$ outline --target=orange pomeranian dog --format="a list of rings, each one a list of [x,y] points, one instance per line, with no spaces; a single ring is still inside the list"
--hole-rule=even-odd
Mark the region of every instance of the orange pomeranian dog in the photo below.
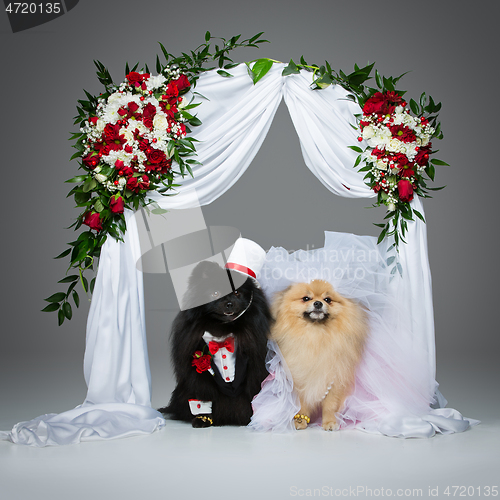
[[[300,412],[294,417],[295,429],[305,429],[310,421],[310,417],[320,409],[322,413],[322,427],[326,430],[337,430],[338,426],[335,414],[342,409],[346,398],[353,390],[356,370],[363,353],[368,330],[365,312],[359,305],[336,292],[328,282],[321,280],[315,280],[308,283],[295,283],[276,295],[272,308],[275,323],[270,337],[277,342],[292,375],[294,386],[300,400]]]

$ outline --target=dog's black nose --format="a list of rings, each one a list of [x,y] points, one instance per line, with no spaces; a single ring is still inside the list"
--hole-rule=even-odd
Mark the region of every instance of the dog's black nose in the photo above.
[[[318,301],[315,301],[314,304],[315,309],[322,309],[323,305],[322,302]]]
[[[233,308],[233,303],[229,301],[229,303],[228,301],[225,305],[226,309],[228,309],[228,310]]]

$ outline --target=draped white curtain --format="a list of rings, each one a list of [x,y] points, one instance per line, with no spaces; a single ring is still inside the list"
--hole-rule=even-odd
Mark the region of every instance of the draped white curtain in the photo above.
[[[198,159],[204,165],[194,168],[194,178],[184,178],[176,196],[164,197],[154,192],[151,197],[163,208],[171,210],[207,205],[227,191],[242,175],[255,156],[267,133],[283,95],[298,134],[306,165],[330,191],[338,195],[348,197],[370,197],[375,194],[363,183],[363,176],[352,167],[356,156],[347,146],[357,143],[356,133],[349,124],[354,122],[353,114],[360,109],[345,98],[346,92],[338,85],[319,91],[310,90],[311,74],[306,72],[285,77],[281,76],[284,65],[277,63],[257,85],[253,85],[244,64],[232,69],[233,78],[222,78],[214,71],[201,75],[195,91],[206,98],[196,97],[203,104],[196,109],[203,124],[194,130],[193,136],[200,141],[197,145]],[[0,438],[21,444],[40,446],[74,443],[83,440],[116,438],[132,434],[150,433],[166,424],[161,415],[151,408],[151,382],[146,340],[142,275],[135,267],[140,255],[138,232],[132,213],[126,213],[128,229],[122,244],[109,237],[102,249],[96,283],[88,319],[84,371],[88,394],[83,404],[67,412],[42,416],[28,422],[20,422],[9,432],[0,432]],[[400,254],[415,340],[427,354],[426,372],[430,390],[434,387],[435,365],[433,311],[425,225],[418,219],[409,225],[407,245],[402,245]],[[416,209],[424,213],[419,199],[412,202]],[[464,420],[457,430],[462,430],[470,424]],[[461,416],[453,414],[457,421],[461,421]]]

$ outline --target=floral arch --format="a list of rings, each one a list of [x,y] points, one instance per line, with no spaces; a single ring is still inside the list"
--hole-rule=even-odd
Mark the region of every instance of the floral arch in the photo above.
[[[284,99],[298,135],[305,163],[312,172],[332,193],[345,197],[372,198],[377,194],[366,184],[362,174],[353,168],[359,152],[348,147],[357,143],[359,134],[356,116],[360,111],[358,104],[348,99],[349,92],[339,85],[330,85],[320,91],[312,91],[313,73],[299,69],[283,74],[290,65],[273,63],[255,85],[244,64],[232,66],[230,79],[216,69],[202,73],[198,78],[195,98],[203,103],[197,109],[197,117],[201,122],[190,135],[196,140],[197,165],[194,176],[181,180],[176,196],[167,197],[152,191],[147,194],[160,208],[170,211],[208,205],[233,186],[249,166],[264,140],[279,104]],[[147,350],[143,285],[143,276],[136,266],[145,250],[140,247],[139,230],[133,210],[124,210],[127,229],[122,242],[109,237],[102,246],[87,327],[84,373],[88,389],[87,397],[81,406],[58,415],[45,415],[16,425],[12,431],[0,435],[16,443],[38,446],[73,443],[85,439],[108,439],[139,433],[150,433],[164,426],[166,421],[151,406],[151,380]],[[394,436],[411,437],[431,436],[436,432],[458,432],[466,429],[474,421],[465,420],[455,409],[431,409],[431,401],[437,401],[438,408],[445,400],[436,392],[434,330],[431,278],[427,253],[426,229],[423,220],[424,211],[419,197],[415,196],[411,202],[412,209],[423,216],[407,221],[405,244],[399,245],[398,262],[400,273],[395,274],[393,289],[408,314],[409,332],[405,340],[408,349],[421,353],[418,381],[420,392],[425,394],[425,402],[415,410],[387,409],[385,415],[372,431]]]

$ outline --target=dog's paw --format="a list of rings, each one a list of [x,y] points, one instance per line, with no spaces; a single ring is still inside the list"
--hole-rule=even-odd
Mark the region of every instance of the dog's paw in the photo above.
[[[326,421],[322,423],[322,428],[326,431],[335,431],[339,429],[339,424],[334,420],[332,421]]]
[[[306,429],[308,425],[306,421],[306,420],[298,418],[299,419],[294,419],[295,428],[298,430]]]
[[[195,428],[204,428],[209,427],[213,425],[213,421],[209,416],[203,415],[199,415],[195,417],[194,417],[192,421],[192,427]]]

